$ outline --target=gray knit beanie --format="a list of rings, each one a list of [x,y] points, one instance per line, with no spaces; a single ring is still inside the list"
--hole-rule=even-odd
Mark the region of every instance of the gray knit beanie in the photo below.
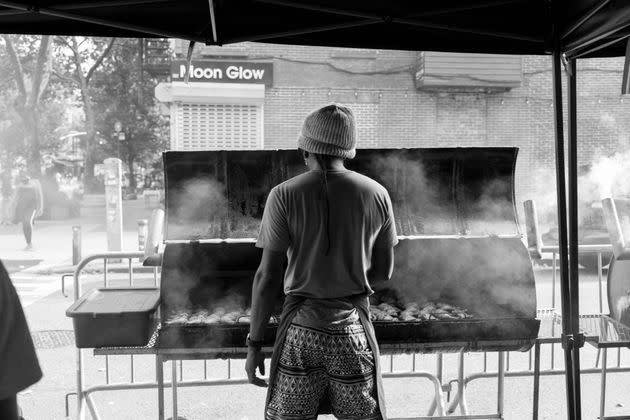
[[[305,120],[298,141],[298,147],[301,149],[311,153],[334,156],[349,159],[354,158],[356,153],[356,126],[353,112],[350,108],[336,104],[329,104],[310,113]]]

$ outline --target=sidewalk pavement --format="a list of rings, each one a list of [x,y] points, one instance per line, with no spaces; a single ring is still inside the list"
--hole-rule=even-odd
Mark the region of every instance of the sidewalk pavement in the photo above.
[[[9,263],[14,262],[12,271],[16,271],[45,274],[53,272],[59,272],[60,268],[72,270],[72,227],[76,225],[81,226],[81,252],[83,257],[96,253],[108,251],[105,221],[105,202],[103,196],[90,196],[85,202],[81,209],[81,217],[72,219],[51,221],[45,220],[36,220],[33,232],[33,250],[25,250],[26,245],[22,232],[21,225],[6,225],[0,226],[0,259]],[[137,224],[138,219],[149,219],[151,209],[145,208],[143,200],[123,201],[123,251],[138,251]]]

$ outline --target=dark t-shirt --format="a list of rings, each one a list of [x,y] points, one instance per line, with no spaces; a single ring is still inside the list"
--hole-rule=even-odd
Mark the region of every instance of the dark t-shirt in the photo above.
[[[373,247],[394,247],[398,242],[390,197],[385,188],[370,178],[349,170],[327,171],[329,205],[330,247],[328,254],[324,252],[328,243],[325,224],[326,212],[320,171],[311,171],[293,178],[275,187],[271,192],[266,203],[257,246],[281,252],[287,252],[288,264],[284,281],[284,293],[319,299],[332,299],[373,292],[368,282],[367,273],[370,267]]]
[[[34,186],[30,185],[20,185],[17,190],[16,197],[16,213],[20,214],[24,212],[31,212],[35,210],[38,205],[38,200],[37,193]]]

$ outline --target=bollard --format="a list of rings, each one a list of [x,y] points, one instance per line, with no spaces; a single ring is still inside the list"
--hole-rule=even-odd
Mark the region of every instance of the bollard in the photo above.
[[[137,221],[138,225],[138,250],[140,251],[144,251],[146,246],[146,242],[148,233],[148,220],[146,219],[140,219]]]
[[[76,226],[72,226],[73,235],[72,242],[72,264],[77,266],[81,260],[81,226],[74,225]]]

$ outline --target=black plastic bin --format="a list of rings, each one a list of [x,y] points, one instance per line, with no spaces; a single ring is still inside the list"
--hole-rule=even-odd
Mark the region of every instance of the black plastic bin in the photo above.
[[[159,303],[160,297],[159,288],[103,288],[93,290],[85,294],[66,311],[67,316],[73,318],[76,347],[84,348],[130,346],[143,346],[147,344],[154,326],[154,315]]]

